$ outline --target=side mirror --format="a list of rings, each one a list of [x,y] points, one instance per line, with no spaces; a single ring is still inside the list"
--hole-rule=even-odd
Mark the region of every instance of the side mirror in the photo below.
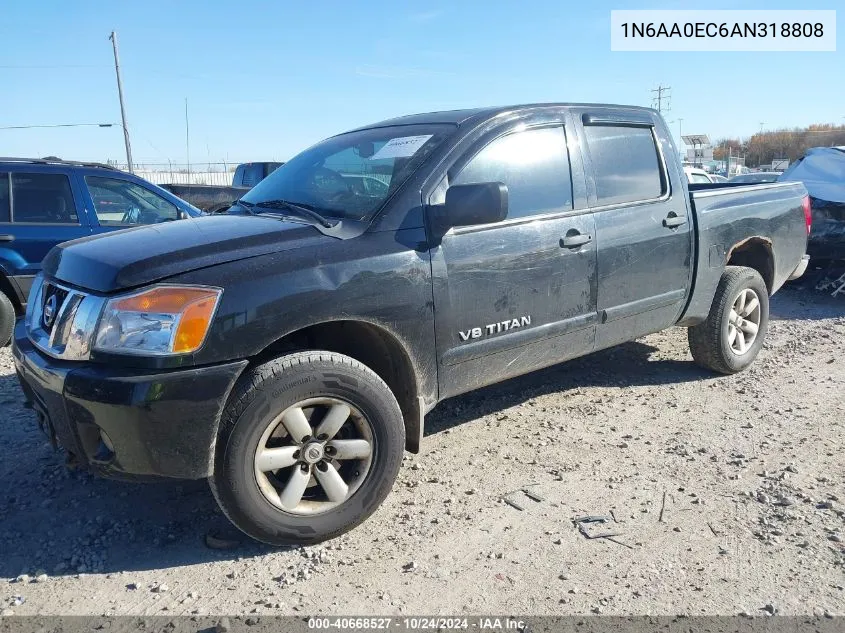
[[[502,221],[507,217],[508,207],[508,189],[505,184],[498,182],[453,185],[447,189],[442,217],[442,223],[447,225],[443,228],[488,224]]]

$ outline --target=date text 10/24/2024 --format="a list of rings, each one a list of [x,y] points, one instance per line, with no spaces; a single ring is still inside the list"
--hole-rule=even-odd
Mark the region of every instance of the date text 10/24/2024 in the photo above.
[[[492,616],[471,618],[461,617],[429,617],[421,616],[400,618],[378,617],[320,617],[308,619],[308,628],[317,631],[342,630],[430,630],[434,631],[451,630],[484,630],[525,631],[526,623],[522,620],[517,618]]]

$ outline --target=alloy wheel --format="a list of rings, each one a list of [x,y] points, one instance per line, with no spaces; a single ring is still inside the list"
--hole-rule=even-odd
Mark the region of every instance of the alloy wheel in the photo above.
[[[319,514],[332,510],[350,498],[363,482],[371,467],[374,450],[373,430],[368,420],[360,411],[348,403],[333,397],[322,397],[301,401],[290,407],[274,418],[262,434],[255,453],[254,464],[256,483],[266,500],[281,511],[299,515]]]
[[[737,355],[743,355],[751,348],[757,337],[761,320],[760,300],[754,289],[746,288],[739,293],[731,308],[728,319],[728,329],[727,334],[728,344],[732,352]]]

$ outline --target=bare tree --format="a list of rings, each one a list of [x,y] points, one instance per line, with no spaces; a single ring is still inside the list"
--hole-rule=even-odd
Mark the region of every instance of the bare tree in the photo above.
[[[804,128],[781,129],[758,132],[745,139],[725,138],[718,140],[714,145],[714,159],[724,161],[726,148],[730,148],[732,156],[742,155],[746,156],[746,165],[753,167],[771,163],[774,159],[787,159],[791,162],[799,158],[810,148],[817,147],[845,145],[845,126],[832,124],[814,124]]]

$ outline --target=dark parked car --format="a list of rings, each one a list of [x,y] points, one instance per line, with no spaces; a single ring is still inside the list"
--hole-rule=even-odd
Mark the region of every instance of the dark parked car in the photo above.
[[[808,252],[817,264],[834,261],[840,262],[845,261],[845,146],[811,148],[782,174],[778,181],[786,182],[795,181],[803,183],[810,195],[812,211],[813,228],[808,245]]]
[[[238,165],[233,176],[232,185],[228,186],[189,184],[164,184],[160,186],[196,207],[211,214],[224,212],[230,208],[234,202],[276,169],[284,163],[278,162],[253,162]]]
[[[753,184],[777,182],[780,172],[752,172],[750,173],[742,174],[731,177],[728,181],[730,183]]]
[[[199,210],[145,180],[105,165],[48,159],[0,158],[0,345],[6,345],[11,337],[15,316],[23,314],[32,281],[41,268],[41,261],[51,248],[64,241],[138,225],[159,223],[201,215]]]
[[[534,105],[432,113],[390,120],[330,138],[295,156],[242,198],[238,215],[213,216],[64,244],[52,250],[32,291],[31,308],[15,328],[14,359],[23,389],[46,430],[82,463],[104,475],[207,479],[225,515],[247,534],[269,543],[311,543],[337,536],[364,521],[386,497],[401,465],[404,450],[418,451],[426,413],[440,400],[676,325],[688,327],[690,348],[696,363],[726,375],[748,368],[765,342],[770,295],[805,269],[809,211],[806,189],[798,182],[746,186],[688,185],[668,128],[656,110],[632,107],[591,105]],[[350,183],[350,175],[378,174],[386,189]]]

